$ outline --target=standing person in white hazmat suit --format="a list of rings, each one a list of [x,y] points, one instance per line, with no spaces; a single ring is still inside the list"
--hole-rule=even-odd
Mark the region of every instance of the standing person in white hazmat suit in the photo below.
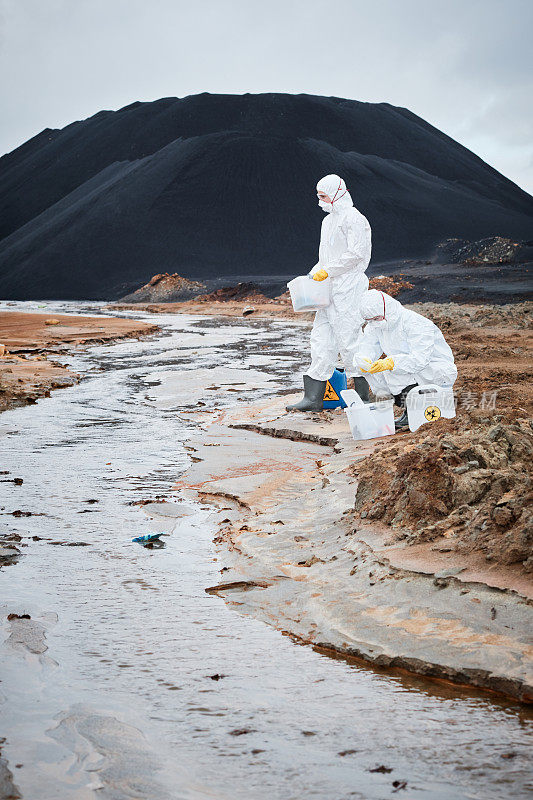
[[[364,373],[374,393],[387,393],[394,396],[396,405],[405,408],[405,398],[409,390],[418,385],[434,384],[443,388],[451,388],[458,376],[452,351],[439,328],[429,319],[402,306],[400,302],[380,291],[370,290],[365,295],[361,303],[361,312],[366,325],[353,361],[360,373]],[[407,413],[406,409],[396,423],[397,428],[408,427]]]
[[[343,179],[333,173],[321,179],[316,186],[319,205],[327,214],[322,223],[319,251],[319,260],[310,273],[314,280],[321,281],[329,277],[331,282],[331,303],[329,307],[317,311],[311,334],[311,364],[304,377],[304,397],[298,403],[288,406],[286,410],[313,411],[321,410],[327,381],[333,375],[339,353],[343,361],[347,376],[355,378],[355,387],[363,400],[368,400],[368,384],[352,363],[361,329],[362,319],[359,310],[360,300],[368,288],[368,279],[365,272],[369,264],[371,253],[371,230],[369,222],[354,206]]]

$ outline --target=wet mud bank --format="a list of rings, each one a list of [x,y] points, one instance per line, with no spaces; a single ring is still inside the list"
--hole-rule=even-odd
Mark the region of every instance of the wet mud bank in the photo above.
[[[158,330],[158,325],[135,320],[117,318],[45,313],[32,313],[16,311],[0,311],[0,412],[16,407],[36,403],[39,398],[50,396],[51,390],[74,386],[79,380],[79,376],[57,360],[79,346],[89,344],[98,344],[148,335]]]
[[[187,444],[194,461],[175,487],[214,505],[219,530],[215,539],[223,565],[220,583],[206,588],[242,614],[258,619],[318,649],[358,658],[378,667],[401,668],[420,675],[493,691],[528,703],[533,699],[532,650],[529,638],[533,619],[533,586],[525,572],[485,561],[477,552],[454,552],[430,542],[399,541],[383,523],[353,517],[358,480],[357,463],[365,464],[380,442],[353,442],[344,413],[338,412],[305,416],[285,413],[286,397],[277,398],[214,414]]]

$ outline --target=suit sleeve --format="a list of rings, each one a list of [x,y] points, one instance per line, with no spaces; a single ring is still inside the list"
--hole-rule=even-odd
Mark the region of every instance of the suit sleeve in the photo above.
[[[367,325],[361,335],[357,344],[357,350],[360,355],[366,357],[372,362],[378,359],[384,350],[375,331],[371,325]]]
[[[394,363],[394,369],[404,372],[411,373],[418,373],[428,366],[431,360],[434,349],[434,328],[432,324],[429,320],[421,320],[410,326],[408,339],[409,343],[410,352],[397,354],[391,353],[386,354],[392,356]]]

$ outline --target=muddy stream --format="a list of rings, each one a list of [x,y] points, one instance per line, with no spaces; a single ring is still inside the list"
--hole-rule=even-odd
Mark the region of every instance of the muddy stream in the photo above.
[[[262,623],[240,615],[203,589],[220,581],[224,555],[212,544],[215,528],[211,510],[171,489],[190,462],[183,441],[198,425],[190,410],[242,403],[296,386],[307,337],[301,327],[287,322],[156,315],[162,333],[150,338],[93,346],[58,359],[85,376],[78,386],[57,391],[34,406],[13,410],[0,415],[1,482],[0,507],[3,531],[23,535],[22,558],[0,571],[2,630],[0,700],[4,756],[24,800],[51,800],[203,798],[257,800],[379,798],[516,798],[528,796],[528,715],[520,705],[491,696],[399,674],[381,672],[315,652]],[[165,530],[162,549],[147,549],[131,541],[134,536]],[[96,304],[46,304],[50,312],[99,313]],[[169,500],[161,509],[134,504],[160,496]],[[36,303],[4,304],[6,310],[42,310]],[[13,614],[30,614],[31,620],[6,620]],[[3,480],[22,477],[22,487]],[[33,516],[12,516],[18,510]]]

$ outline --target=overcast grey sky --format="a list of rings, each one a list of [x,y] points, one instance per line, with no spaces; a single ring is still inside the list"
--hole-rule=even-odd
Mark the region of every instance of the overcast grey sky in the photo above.
[[[533,75],[532,60],[533,0],[525,0],[253,0],[0,0],[0,58],[2,123],[0,127],[0,154],[10,151],[46,127],[57,128],[105,109],[116,109],[131,102],[199,93],[301,92],[405,106],[456,139],[528,191],[533,192]]]

